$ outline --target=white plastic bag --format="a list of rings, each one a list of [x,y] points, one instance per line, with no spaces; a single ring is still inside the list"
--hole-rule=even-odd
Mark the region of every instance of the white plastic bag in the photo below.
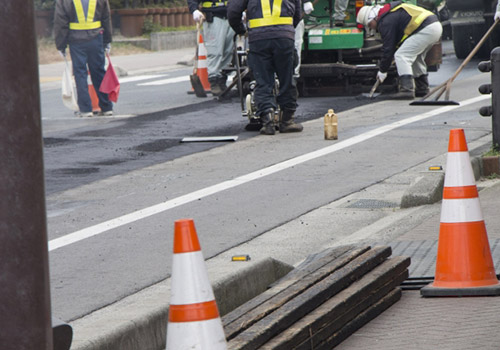
[[[76,96],[76,92],[72,75],[71,68],[68,63],[65,57],[65,67],[62,78],[62,96],[63,104],[68,108],[74,111],[78,111],[79,109],[77,102]]]

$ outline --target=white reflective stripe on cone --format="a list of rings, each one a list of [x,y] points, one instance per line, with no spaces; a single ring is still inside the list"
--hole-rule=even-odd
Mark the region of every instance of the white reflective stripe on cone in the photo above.
[[[207,61],[205,60],[198,60],[198,66],[199,70],[201,68],[207,68]]]
[[[446,166],[444,186],[447,187],[470,186],[475,185],[475,178],[470,161],[469,152],[449,152],[447,158],[447,162]]]
[[[198,303],[215,300],[215,298],[209,281],[204,259],[201,251],[173,254],[171,286],[171,296],[170,303],[176,305],[180,305]]]
[[[202,43],[200,43],[198,47],[198,56],[207,56],[207,51],[205,45]]]
[[[442,203],[441,216],[441,222],[444,223],[475,222],[478,221],[483,221],[483,217],[481,211],[479,198],[470,198],[466,199],[443,199]]]
[[[181,322],[179,323],[169,322],[167,326],[167,343],[166,350],[226,350],[227,346],[224,332],[222,327],[221,318],[204,321],[190,322]]]

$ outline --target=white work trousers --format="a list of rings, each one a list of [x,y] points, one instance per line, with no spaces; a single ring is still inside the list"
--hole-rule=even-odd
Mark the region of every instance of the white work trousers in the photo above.
[[[301,50],[303,43],[303,38],[305,25],[304,24],[304,20],[301,20],[295,29],[295,49],[298,55],[298,63],[296,67],[294,69],[294,78],[298,78],[300,75],[301,54]]]
[[[416,33],[408,37],[403,43],[400,48],[396,51],[394,56],[397,69],[399,76],[406,75],[411,75],[414,77],[418,77],[427,74],[427,67],[425,63],[425,58],[427,53],[431,48],[435,44],[439,41],[442,33],[442,26],[440,22],[434,22]]]
[[[348,3],[349,0],[335,0],[334,9],[334,20],[344,20],[345,16],[346,18],[346,13],[345,13],[347,9]]]
[[[229,24],[227,19],[224,19],[214,16],[212,23],[203,22],[203,36],[204,42],[207,52],[207,65],[208,77],[210,80],[224,77],[222,69],[229,65],[232,59],[234,42],[233,41],[235,33]]]

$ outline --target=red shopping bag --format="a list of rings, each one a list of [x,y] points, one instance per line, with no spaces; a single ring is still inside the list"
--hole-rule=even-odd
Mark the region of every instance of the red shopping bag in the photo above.
[[[120,88],[120,84],[117,76],[109,58],[109,55],[107,55],[108,61],[109,62],[108,67],[99,89],[100,92],[107,93],[110,101],[117,102]]]

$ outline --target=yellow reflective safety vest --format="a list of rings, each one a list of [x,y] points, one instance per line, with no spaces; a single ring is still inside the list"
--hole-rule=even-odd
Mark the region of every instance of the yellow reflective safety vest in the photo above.
[[[403,3],[403,4],[397,6],[390,10],[390,12],[394,12],[400,9],[404,10],[411,16],[411,20],[407,26],[404,30],[404,34],[399,44],[400,44],[418,28],[422,24],[425,19],[433,14],[432,12],[420,7],[410,4]]]
[[[86,17],[84,12],[83,7],[81,0],[73,0],[77,16],[78,22],[71,22],[69,25],[69,29],[74,30],[87,30],[96,29],[101,27],[101,21],[94,21],[95,12],[96,8],[97,0],[89,0],[89,4],[87,13]]]
[[[274,0],[272,9],[271,11],[270,0],[261,0],[261,6],[262,10],[263,18],[255,18],[249,20],[249,28],[253,28],[269,26],[276,25],[293,25],[293,17],[281,17],[281,10],[282,0]]]

